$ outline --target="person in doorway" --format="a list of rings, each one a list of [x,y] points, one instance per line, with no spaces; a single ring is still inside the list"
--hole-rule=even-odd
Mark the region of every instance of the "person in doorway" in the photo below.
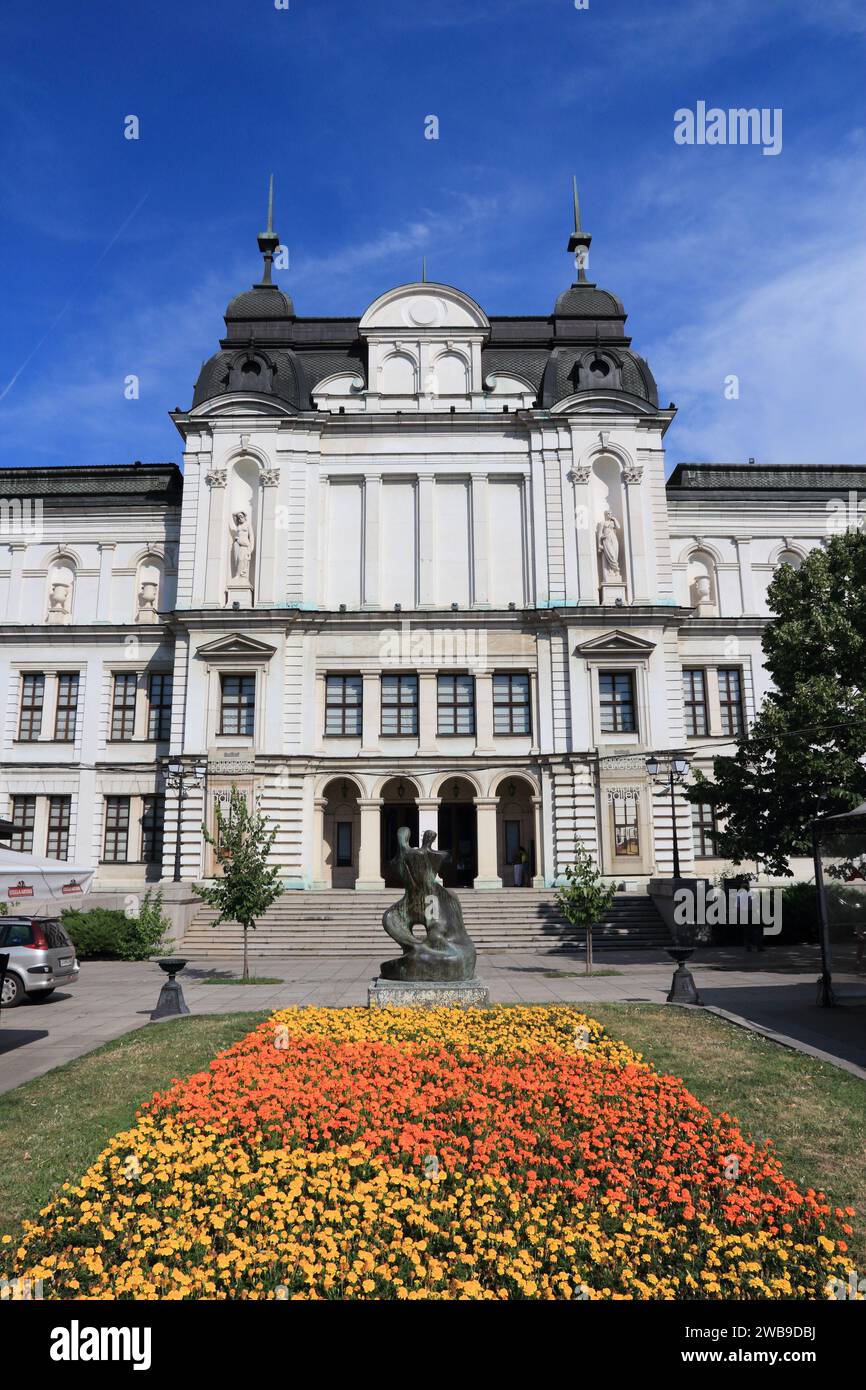
[[[524,847],[519,845],[513,868],[514,878],[514,887],[520,887],[525,885],[526,877],[526,867],[528,863],[528,855]]]

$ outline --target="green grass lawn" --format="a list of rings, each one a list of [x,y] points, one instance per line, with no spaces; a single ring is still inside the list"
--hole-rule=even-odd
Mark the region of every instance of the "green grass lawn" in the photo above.
[[[840,1205],[857,1207],[855,1247],[859,1256],[866,1259],[866,1083],[833,1066],[790,1051],[713,1016],[699,1012],[651,1005],[597,1004],[590,1012],[660,1070],[682,1078],[691,1091],[714,1111],[727,1111],[757,1138],[772,1138],[788,1175],[802,1185],[822,1188]],[[111,1135],[131,1125],[140,1104],[175,1078],[204,1068],[215,1053],[240,1038],[268,1014],[247,1012],[221,1016],[193,1016],[138,1030],[0,1097],[0,1170],[3,1174],[0,1231],[12,1232],[23,1217],[35,1214],[62,1182],[80,1176]]]

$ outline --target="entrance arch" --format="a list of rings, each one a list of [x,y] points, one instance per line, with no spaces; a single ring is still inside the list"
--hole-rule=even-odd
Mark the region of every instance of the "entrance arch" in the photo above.
[[[446,887],[471,887],[477,875],[478,855],[476,788],[467,778],[456,775],[443,780],[438,792],[439,798],[437,846],[439,850],[447,852],[449,857],[442,865],[440,875]]]
[[[497,870],[505,887],[530,887],[538,872],[538,847],[535,842],[535,814],[534,799],[537,790],[528,779],[517,774],[509,774],[500,781],[497,788]],[[521,869],[522,852],[526,856]]]
[[[419,819],[417,801],[417,788],[411,779],[398,776],[390,779],[384,783],[379,794],[382,802],[380,821],[381,832],[380,871],[387,887],[402,887],[401,881],[392,866],[398,850],[397,831],[405,825],[410,829],[410,842],[415,846],[418,842]]]
[[[337,777],[328,782],[321,794],[323,817],[323,845],[322,849],[323,875],[326,886],[334,888],[354,889],[358,876],[360,831],[359,787],[350,777]]]

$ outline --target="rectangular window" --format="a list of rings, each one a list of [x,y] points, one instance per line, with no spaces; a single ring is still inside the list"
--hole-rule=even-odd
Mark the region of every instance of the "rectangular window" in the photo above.
[[[351,867],[353,862],[352,841],[352,822],[336,822],[336,867]]]
[[[164,673],[153,673],[149,676],[148,687],[148,739],[152,741],[168,740],[170,737],[173,682],[173,675]]]
[[[221,709],[220,734],[238,734],[250,736],[254,733],[255,703],[255,675],[250,673],[237,675],[224,673],[220,676],[221,686]]]
[[[471,735],[475,733],[475,700],[474,677],[466,674],[439,676],[437,680],[438,732],[441,735]]]
[[[105,822],[103,860],[108,863],[126,863],[127,859],[130,806],[130,798],[126,796],[106,796],[105,801]]]
[[[35,795],[17,795],[12,797],[10,818],[14,828],[12,835],[8,843],[12,850],[28,853],[32,853],[33,849],[36,799]]]
[[[79,673],[60,673],[57,678],[57,700],[54,737],[57,741],[74,741],[76,732],[79,685]]]
[[[111,740],[130,740],[134,737],[136,698],[138,678],[136,673],[114,673],[114,679],[112,707]]]
[[[618,797],[613,800],[614,844],[614,852],[616,856],[631,857],[639,857],[639,833],[637,803],[636,799]]]
[[[161,864],[163,856],[164,813],[165,797],[161,794],[143,796],[143,806],[141,820],[141,860],[149,864]]]
[[[418,732],[418,680],[416,675],[383,675],[381,679],[381,731],[384,736],[393,736],[400,735],[415,736]]]
[[[361,675],[327,675],[326,683],[325,734],[331,736],[359,736],[362,732],[362,713],[363,709],[362,680]]]
[[[636,728],[635,718],[634,679],[632,672],[599,672],[600,726],[602,732],[634,732]]]
[[[705,674],[701,668],[695,669],[684,669],[682,675],[686,734],[691,735],[705,735],[707,731],[707,710]]]
[[[26,673],[22,675],[20,712],[18,738],[25,741],[37,740],[40,736],[44,701],[44,674]]]
[[[50,858],[64,860],[68,859],[68,850],[71,813],[71,795],[49,796],[49,810],[46,855]]]
[[[719,668],[718,673],[719,694],[722,734],[736,736],[743,732],[744,722],[742,696],[742,677],[740,668]]]
[[[493,674],[493,703],[494,733],[506,735],[529,734],[531,730],[530,711],[530,685],[529,676],[525,674]]]
[[[716,856],[716,847],[715,838],[717,831],[717,823],[714,808],[708,803],[692,804],[692,814],[694,853],[697,858],[708,858]]]

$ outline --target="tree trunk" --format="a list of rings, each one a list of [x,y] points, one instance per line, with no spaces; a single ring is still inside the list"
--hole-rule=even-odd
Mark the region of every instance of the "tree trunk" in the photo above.
[[[245,982],[249,978],[248,949],[248,926],[244,923],[243,930],[243,963],[242,978]]]

